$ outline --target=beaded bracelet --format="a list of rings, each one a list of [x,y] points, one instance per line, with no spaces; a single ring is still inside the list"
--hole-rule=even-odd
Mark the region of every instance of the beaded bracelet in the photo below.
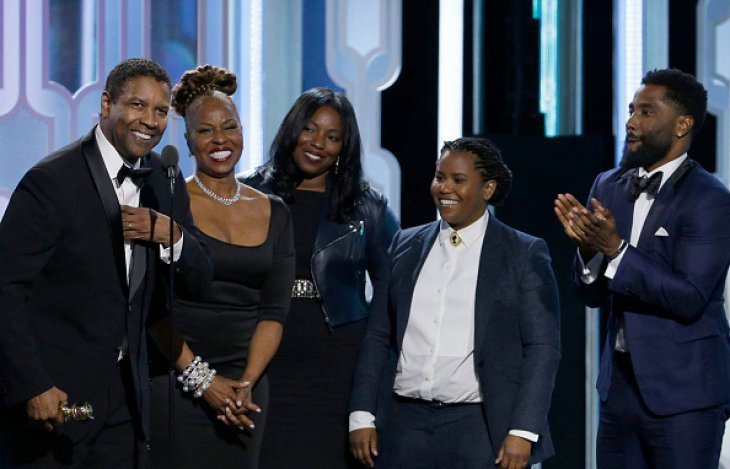
[[[182,388],[183,392],[188,392],[192,391],[195,398],[201,397],[205,391],[210,386],[216,375],[216,370],[210,368],[208,363],[203,361],[200,356],[196,356],[193,360],[177,378],[177,381],[182,384]]]

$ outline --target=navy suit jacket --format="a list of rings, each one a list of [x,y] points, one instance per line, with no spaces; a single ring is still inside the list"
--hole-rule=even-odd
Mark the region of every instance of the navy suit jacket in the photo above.
[[[612,281],[602,275],[592,285],[586,285],[579,279],[577,267],[575,280],[580,295],[589,306],[596,307],[610,301],[611,312],[597,386],[601,398],[605,400],[609,394],[613,364],[612,356],[620,318],[625,322],[624,332],[640,393],[649,409],[658,415],[668,415],[715,406],[730,401],[730,343],[724,305],[725,280],[730,262],[730,193],[717,179],[688,158],[663,186],[650,210],[636,247],[628,247]],[[628,241],[631,232],[633,204],[628,198],[630,175],[637,170],[616,169],[599,175],[593,185],[590,196],[599,200],[615,217],[619,236]]]
[[[560,356],[559,307],[557,288],[547,247],[544,241],[512,229],[490,215],[481,253],[475,305],[474,362],[483,400],[482,404],[493,448],[497,451],[510,429],[526,430],[539,435],[539,442],[533,446],[531,462],[535,463],[554,454],[547,418]],[[368,411],[376,416],[376,428],[387,424],[387,407],[391,399],[396,368],[410,311],[414,287],[426,258],[438,235],[440,224],[436,222],[401,231],[395,236],[390,249],[389,309],[373,311],[358,356],[350,407],[351,411]]]
[[[128,285],[124,253],[120,205],[92,132],[40,161],[22,179],[12,197],[0,227],[0,401],[7,407],[22,406],[25,401],[55,386],[67,393],[70,401],[87,400],[94,405],[97,416],[103,419],[107,400],[106,386],[117,372],[117,347],[127,340],[138,417],[144,430],[148,430],[149,390],[145,333],[145,321],[150,308],[165,308],[165,281],[170,270],[159,258],[158,244],[135,243]],[[196,239],[188,198],[182,177],[176,181],[173,219],[182,227],[184,234],[183,250],[175,271],[176,288],[203,295],[210,284],[212,270],[205,247]],[[158,156],[154,154],[143,157],[141,164],[154,170],[140,191],[140,205],[165,213],[169,213],[170,201],[169,183]],[[58,429],[76,442],[90,426],[81,424],[67,424]]]

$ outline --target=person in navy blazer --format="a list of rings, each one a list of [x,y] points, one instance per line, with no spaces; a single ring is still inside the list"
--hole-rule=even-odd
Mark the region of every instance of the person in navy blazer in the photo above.
[[[560,356],[558,293],[546,242],[508,227],[487,211],[487,206],[505,200],[512,176],[497,148],[484,138],[464,138],[444,144],[430,191],[443,220],[399,231],[390,247],[389,309],[374,311],[360,349],[351,398],[350,438],[353,455],[365,465],[383,467],[520,467],[543,460],[554,453],[547,418]],[[424,358],[411,353],[409,341],[425,331],[427,337],[433,311],[443,314],[433,320],[440,338],[447,338],[447,328],[457,325],[447,344],[427,339],[421,345]],[[448,303],[432,311],[429,305],[433,291],[439,296],[443,288],[457,293]],[[442,263],[440,251],[451,257],[449,249],[469,249],[464,256]],[[462,349],[462,355],[449,356],[449,349]],[[437,363],[433,376],[428,371],[431,362]]]
[[[575,281],[580,296],[591,308],[608,304],[611,312],[597,386],[601,400],[597,447],[598,466],[602,468],[710,468],[718,465],[730,394],[730,342],[724,304],[725,281],[730,263],[730,194],[721,182],[685,154],[705,119],[707,94],[703,86],[691,76],[676,70],[655,70],[646,74],[630,105],[621,167],[598,175],[589,196],[592,211],[585,208],[571,194],[560,194],[554,209],[567,234],[578,246]]]
[[[0,434],[0,466],[25,467],[136,467],[143,463],[149,431],[149,399],[145,321],[150,308],[163,309],[169,269],[162,259],[160,246],[169,244],[170,184],[158,155],[150,151],[160,140],[165,129],[170,97],[170,78],[164,69],[148,59],[129,59],[116,66],[109,75],[101,99],[100,124],[82,138],[44,158],[25,174],[13,194],[0,227],[0,399],[3,405]],[[175,286],[193,293],[205,294],[213,273],[204,247],[197,241],[184,182],[179,176],[174,190],[175,250],[180,255],[175,267]],[[139,190],[139,207],[121,205],[116,190],[124,183],[118,181],[117,169],[138,163],[150,173]],[[65,402],[87,401],[93,405],[95,421],[65,422],[58,406]],[[129,263],[124,243],[132,240]],[[127,181],[130,192],[137,190]]]

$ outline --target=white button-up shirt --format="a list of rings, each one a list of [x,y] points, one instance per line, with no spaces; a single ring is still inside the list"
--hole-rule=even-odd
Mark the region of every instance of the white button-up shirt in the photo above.
[[[484,215],[471,225],[459,231],[462,242],[457,246],[452,246],[448,238],[454,230],[442,220],[440,231],[424,263],[415,285],[408,322],[398,363],[394,387],[395,393],[408,397],[452,403],[481,403],[481,395],[473,361],[474,341],[475,297],[481,250],[488,220],[488,211]]]
[[[642,191],[634,203],[632,219],[632,227],[629,242],[631,246],[637,247],[642,230],[649,212],[655,200],[655,196],[651,196]],[[650,177],[661,171],[662,177],[657,194],[688,156],[685,154],[680,157],[666,163],[650,172],[646,171],[643,167],[639,168],[638,177]],[[600,274],[600,267],[603,261],[603,254],[598,252],[589,262],[582,266],[583,270],[581,279],[586,285],[594,282]],[[614,278],[626,249],[620,255],[608,263],[603,275],[610,279]],[[628,352],[628,347],[625,338],[623,325],[621,325],[617,333],[615,349],[622,352]],[[583,263],[583,259],[579,256],[580,262]]]
[[[112,182],[120,205],[125,205],[135,207],[139,207],[140,193],[140,189],[130,178],[126,178],[121,185],[117,182],[117,176],[119,169],[125,164],[133,169],[138,169],[140,166],[140,159],[130,165],[124,160],[113,145],[108,140],[101,130],[98,124],[95,130],[95,138],[107,171]],[[133,241],[124,239],[124,249],[127,277],[127,281],[129,281],[129,271],[131,260]],[[173,255],[176,262],[179,258],[182,250],[183,242],[183,235],[173,246]],[[160,259],[167,263],[170,263],[170,249],[160,245]]]

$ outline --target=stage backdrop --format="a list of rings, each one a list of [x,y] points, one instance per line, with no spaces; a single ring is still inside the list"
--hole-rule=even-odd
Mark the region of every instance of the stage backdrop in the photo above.
[[[256,166],[266,159],[268,147],[284,114],[302,90],[316,86],[329,86],[344,91],[353,102],[363,136],[365,174],[374,186],[387,195],[393,208],[399,214],[400,200],[400,169],[394,155],[380,146],[380,92],[390,86],[399,75],[401,64],[401,0],[306,0],[255,0],[0,0],[0,186],[0,216],[8,196],[24,173],[44,155],[80,137],[97,122],[100,98],[106,75],[117,62],[129,57],[150,57],[165,66],[175,82],[185,70],[206,63],[224,66],[238,74],[239,90],[234,97],[239,109],[244,127],[245,149],[239,170]],[[180,148],[182,173],[190,177],[194,164],[187,157],[183,120],[173,114],[160,147],[170,143]]]

